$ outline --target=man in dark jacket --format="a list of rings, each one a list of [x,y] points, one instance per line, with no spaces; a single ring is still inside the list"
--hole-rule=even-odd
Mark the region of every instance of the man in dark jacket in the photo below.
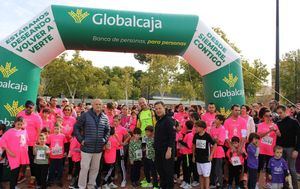
[[[92,101],[92,109],[82,114],[74,126],[74,134],[81,145],[81,168],[79,176],[78,185],[80,189],[86,189],[86,185],[88,189],[93,189],[96,185],[95,181],[99,170],[99,166],[103,147],[109,137],[110,129],[108,118],[102,111],[102,102],[99,98]],[[87,176],[89,180],[87,185]],[[89,173],[89,176],[86,175]]]
[[[155,162],[158,173],[160,176],[160,187],[163,189],[172,189],[174,184],[173,183],[174,167],[175,133],[175,123],[174,119],[166,114],[165,108],[163,102],[160,101],[155,103],[155,112],[158,118],[155,128],[154,146],[155,150]]]
[[[281,135],[280,137],[277,137],[277,145],[282,146],[283,148],[283,157],[287,160],[290,172],[291,172],[293,188],[298,189],[297,178],[297,174],[296,170],[295,165],[299,150],[300,150],[300,127],[298,121],[286,115],[286,107],[280,104],[277,108],[277,112],[280,118],[280,119],[277,123],[278,127],[280,131]]]

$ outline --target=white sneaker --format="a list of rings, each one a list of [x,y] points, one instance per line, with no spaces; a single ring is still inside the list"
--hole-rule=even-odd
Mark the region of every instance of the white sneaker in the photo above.
[[[183,189],[191,189],[193,187],[191,185],[186,183],[186,185],[184,185]]]
[[[185,181],[183,181],[180,186],[182,189],[187,183]]]
[[[199,182],[195,181],[193,181],[191,185],[194,187],[199,186]]]
[[[110,187],[106,184],[104,185],[102,185],[102,189],[110,189]]]
[[[126,183],[127,183],[125,180],[121,182],[121,186],[122,188],[126,187]]]
[[[116,185],[115,185],[112,181],[108,186],[110,186],[108,187],[114,189],[119,187]]]

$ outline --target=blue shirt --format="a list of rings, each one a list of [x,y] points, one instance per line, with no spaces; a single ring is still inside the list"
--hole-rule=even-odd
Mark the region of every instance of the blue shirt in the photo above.
[[[247,162],[247,166],[252,169],[258,169],[258,158],[259,150],[256,146],[251,143],[250,143],[247,148],[248,157]]]
[[[285,181],[285,173],[288,169],[287,163],[283,158],[277,159],[276,160],[273,156],[269,161],[268,165],[268,169],[270,169],[272,178],[272,183],[284,183]]]

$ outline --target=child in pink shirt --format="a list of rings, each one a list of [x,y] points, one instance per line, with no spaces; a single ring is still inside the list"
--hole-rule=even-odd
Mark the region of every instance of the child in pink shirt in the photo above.
[[[129,131],[134,132],[132,131],[136,128],[137,120],[137,115],[135,111],[132,111],[131,113],[130,122]]]
[[[45,108],[41,111],[41,115],[40,113],[42,121],[42,123],[41,130],[45,129],[49,132],[50,132],[50,128],[53,128],[54,126],[54,122],[49,118],[50,114],[50,110],[49,108]]]
[[[60,125],[56,123],[55,127],[54,128],[54,134],[50,134],[48,137],[47,142],[50,146],[50,161],[49,174],[48,181],[50,185],[54,182],[56,181],[59,187],[62,187],[63,185],[62,181],[63,169],[64,150],[64,146],[67,141],[65,135],[61,133],[61,125]]]
[[[14,127],[10,129],[5,133],[4,134],[1,139],[0,145],[6,152],[9,164],[11,170],[10,175],[11,173],[10,180],[10,188],[13,189],[16,187],[21,164],[24,163],[29,163],[28,153],[24,153],[24,148],[28,147],[27,146],[27,138],[26,131],[22,130],[24,123],[24,119],[21,117],[17,117],[14,122],[13,126]]]
[[[112,177],[115,166],[116,160],[116,155],[118,144],[118,142],[115,136],[115,129],[113,126],[110,131],[110,136],[104,150],[104,171],[107,172],[104,178],[102,188],[106,189],[113,188],[116,186],[113,182]]]
[[[183,180],[185,183],[186,184],[181,187],[185,188],[191,188],[191,182],[190,184],[191,178],[192,169],[193,161],[192,163],[193,151],[193,147],[192,149],[193,143],[193,138],[194,136],[192,132],[193,127],[194,123],[193,121],[189,120],[190,121],[186,121],[185,125],[187,130],[185,134],[184,135],[183,139],[178,141],[180,146],[180,153],[182,154],[183,158],[183,163],[182,167],[183,169],[183,176],[184,176]]]
[[[185,112],[183,104],[179,104],[178,107],[178,112],[175,112],[174,114],[174,118],[177,122],[178,121],[182,128],[183,132],[186,132],[186,126],[185,128],[186,124],[185,126],[186,121],[190,120],[189,119],[189,114],[186,112]]]
[[[212,166],[211,177],[212,185],[217,187],[218,188],[223,188],[223,158],[225,157],[224,148],[223,150],[224,143],[226,138],[225,129],[222,124],[224,123],[225,119],[224,115],[219,114],[215,116],[214,126],[212,126],[210,133],[211,137],[214,139],[217,144],[217,147],[214,154],[213,155]]]
[[[233,179],[234,181],[235,179],[235,184],[236,188],[240,188],[239,184],[240,182],[240,176],[242,172],[244,164],[244,159],[246,158],[246,154],[245,151],[240,152],[240,141],[239,137],[235,136],[233,138],[232,136],[231,143],[232,143],[231,148],[227,151],[226,155],[229,161],[229,183],[228,181],[229,187],[227,188],[232,188]]]
[[[77,137],[72,137],[70,144],[70,149],[69,153],[73,164],[74,166],[74,170],[73,170],[71,183],[69,188],[78,188],[78,179],[80,170],[81,152],[81,145],[76,138]]]

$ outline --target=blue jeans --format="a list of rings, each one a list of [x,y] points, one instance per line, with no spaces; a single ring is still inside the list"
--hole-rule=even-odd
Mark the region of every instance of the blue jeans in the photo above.
[[[57,181],[61,181],[63,173],[63,158],[59,159],[50,159],[49,176],[48,181],[51,182]]]

